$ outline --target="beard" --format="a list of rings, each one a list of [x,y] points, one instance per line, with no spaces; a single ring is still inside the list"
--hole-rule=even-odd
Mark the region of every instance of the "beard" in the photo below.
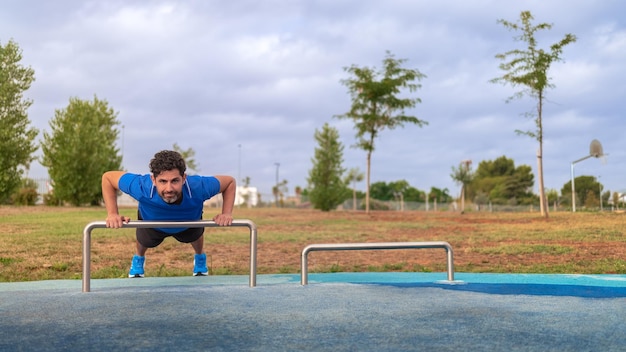
[[[180,198],[181,193],[174,191],[170,192],[162,192],[160,195],[161,197],[166,203],[171,204],[177,202]]]

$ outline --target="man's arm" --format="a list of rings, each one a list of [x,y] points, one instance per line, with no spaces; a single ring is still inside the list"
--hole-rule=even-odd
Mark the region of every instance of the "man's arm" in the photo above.
[[[214,176],[220,181],[220,191],[222,194],[223,200],[222,213],[215,216],[213,219],[218,225],[223,226],[228,226],[232,224],[232,214],[234,206],[235,197],[236,189],[236,182],[234,178],[230,176],[225,176],[221,175],[219,176]]]
[[[117,193],[119,190],[119,179],[127,172],[121,171],[108,171],[103,174],[102,179],[102,192],[103,198],[107,212],[106,226],[112,228],[121,228],[123,223],[129,223],[130,218],[119,215],[117,200]]]

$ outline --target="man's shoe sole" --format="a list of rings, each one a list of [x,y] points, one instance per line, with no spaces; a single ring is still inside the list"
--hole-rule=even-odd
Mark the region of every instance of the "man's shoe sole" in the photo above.
[[[193,273],[193,276],[208,276],[208,272],[196,272],[198,273]]]
[[[129,274],[129,278],[143,278],[144,276],[144,274],[137,274],[133,275]]]

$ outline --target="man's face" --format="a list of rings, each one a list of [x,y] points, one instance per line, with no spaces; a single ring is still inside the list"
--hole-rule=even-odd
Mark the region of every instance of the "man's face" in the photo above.
[[[158,194],[165,202],[170,204],[174,203],[180,199],[182,195],[182,190],[185,179],[185,175],[181,175],[177,169],[173,169],[175,170],[170,170],[161,172],[157,177],[151,176],[152,180],[157,189]]]

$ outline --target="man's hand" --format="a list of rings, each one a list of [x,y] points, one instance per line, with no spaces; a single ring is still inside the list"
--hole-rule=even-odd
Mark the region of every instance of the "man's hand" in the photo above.
[[[123,224],[124,223],[128,223],[130,220],[130,218],[117,214],[108,214],[106,220],[106,227],[111,228],[121,228]]]
[[[233,217],[232,219],[232,214],[217,214],[213,219],[214,222],[220,226],[230,226],[232,223]]]

